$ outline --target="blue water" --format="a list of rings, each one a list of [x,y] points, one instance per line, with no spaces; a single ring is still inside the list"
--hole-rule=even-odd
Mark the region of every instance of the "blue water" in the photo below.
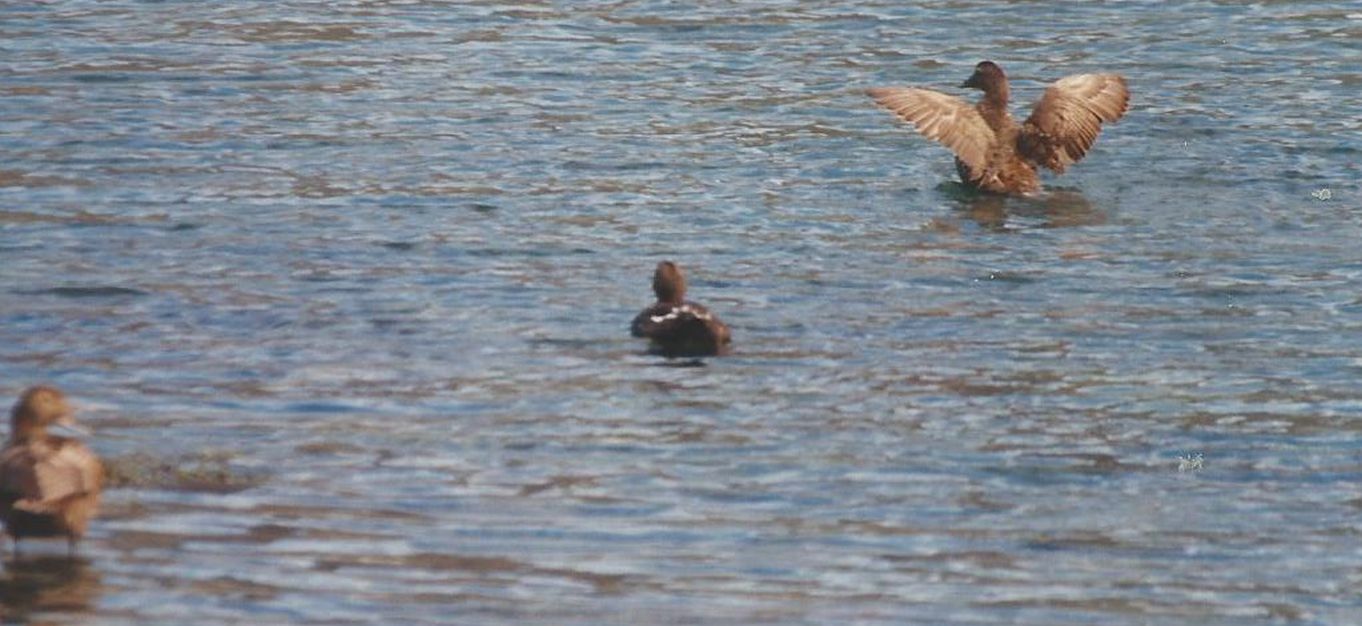
[[[1359,182],[1362,171],[1362,8],[1325,2],[1201,3],[807,2],[683,3],[639,1],[569,3],[282,2],[230,3],[71,2],[0,7],[0,396],[46,380],[78,401],[93,447],[116,467],[147,456],[226,472],[226,488],[153,476],[118,481],[74,564],[37,542],[0,569],[0,613],[8,622],[125,623],[831,624],[1356,624],[1362,617],[1359,534],[1362,337]],[[1130,80],[1132,107],[1083,160],[1034,199],[977,198],[959,189],[949,154],[880,110],[861,93],[867,86],[916,85],[974,98],[956,87],[983,58],[1007,70],[1020,117],[1049,82],[1074,72],[1119,72]],[[626,334],[627,321],[649,302],[652,266],[666,257],[688,270],[693,295],[733,326],[735,354],[694,367],[671,367]]]

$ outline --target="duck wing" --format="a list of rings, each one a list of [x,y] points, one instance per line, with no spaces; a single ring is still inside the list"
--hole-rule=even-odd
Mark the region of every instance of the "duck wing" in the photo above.
[[[727,347],[731,342],[731,334],[727,326],[703,306],[692,302],[685,302],[679,305],[659,303],[639,314],[630,328],[634,336],[648,338],[651,342],[650,352],[669,356],[706,356],[726,353]]]
[[[0,457],[0,499],[12,501],[17,506],[34,513],[48,513],[51,505],[69,497],[99,491],[103,478],[103,466],[96,456],[82,443],[72,440],[61,440],[56,442],[10,447]]]
[[[678,306],[671,304],[658,302],[639,313],[632,321],[630,327],[631,337],[649,337],[656,333],[660,324]]]
[[[713,319],[712,315],[704,306],[690,302],[678,305],[659,302],[640,313],[631,323],[631,334],[636,337],[646,337],[656,339],[664,338],[673,335],[697,321],[701,323]]]
[[[27,498],[39,493],[36,474],[34,470],[35,463],[28,445],[15,445],[6,448],[0,454],[0,508],[6,508],[18,500]]]
[[[912,123],[919,133],[946,146],[974,173],[983,172],[986,168],[987,156],[996,139],[995,133],[974,107],[959,98],[931,90],[901,87],[871,88],[866,93],[878,103],[905,121]]]
[[[1095,142],[1103,122],[1115,122],[1123,116],[1128,109],[1129,95],[1125,78],[1116,74],[1079,74],[1063,78],[1050,85],[1023,125],[1018,138],[1018,150],[1024,157],[1057,173],[1062,173],[1066,167],[1080,160]]]

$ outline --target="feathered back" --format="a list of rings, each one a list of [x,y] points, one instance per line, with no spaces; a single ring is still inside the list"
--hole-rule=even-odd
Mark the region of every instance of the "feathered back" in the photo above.
[[[0,452],[0,492],[19,500],[32,500],[39,509],[41,503],[54,503],[73,496],[100,492],[104,476],[103,465],[95,454],[81,442],[63,437],[50,436],[24,445],[9,446]]]

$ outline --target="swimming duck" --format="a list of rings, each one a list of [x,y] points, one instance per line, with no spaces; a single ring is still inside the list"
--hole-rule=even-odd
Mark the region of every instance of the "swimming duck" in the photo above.
[[[685,300],[686,286],[684,275],[676,264],[670,261],[658,262],[653,279],[653,288],[658,301],[637,315],[631,325],[631,335],[650,339],[650,352],[670,357],[689,357],[721,355],[728,353],[731,340],[729,328],[703,306]]]
[[[55,423],[76,429],[71,408],[64,394],[54,386],[40,385],[26,389],[12,409],[9,439],[0,453],[0,520],[17,548],[19,540],[25,537],[67,537],[69,551],[73,553],[98,505],[105,470],[97,456],[80,441],[47,433],[47,427]]]
[[[973,107],[957,97],[926,89],[902,87],[872,88],[866,94],[902,119],[912,123],[920,133],[954,151],[957,171],[964,184],[989,192],[1005,194],[1027,194],[1040,190],[1037,165],[1062,174],[1068,166],[1080,160],[1094,144],[1104,122],[1117,122],[1127,111],[1129,96],[1125,79],[1117,74],[1074,74],[1051,84],[1021,126],[1008,114],[1009,82],[1001,67],[990,61],[982,61],[961,87],[981,89],[984,97]]]

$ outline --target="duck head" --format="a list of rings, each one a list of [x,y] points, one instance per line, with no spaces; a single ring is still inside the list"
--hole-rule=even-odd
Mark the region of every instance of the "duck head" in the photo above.
[[[80,426],[75,422],[72,408],[63,392],[51,385],[38,385],[25,390],[12,410],[10,438],[16,441],[44,435],[47,427],[55,424],[65,426],[74,430],[81,430]]]
[[[684,276],[678,266],[670,261],[663,261],[658,263],[653,279],[653,289],[659,302],[674,304],[679,304],[683,303],[686,290],[686,284]]]
[[[1007,83],[1006,75],[998,65],[990,61],[983,61],[977,64],[972,75],[959,86],[963,88],[974,88],[989,92],[999,87],[1005,87]]]

